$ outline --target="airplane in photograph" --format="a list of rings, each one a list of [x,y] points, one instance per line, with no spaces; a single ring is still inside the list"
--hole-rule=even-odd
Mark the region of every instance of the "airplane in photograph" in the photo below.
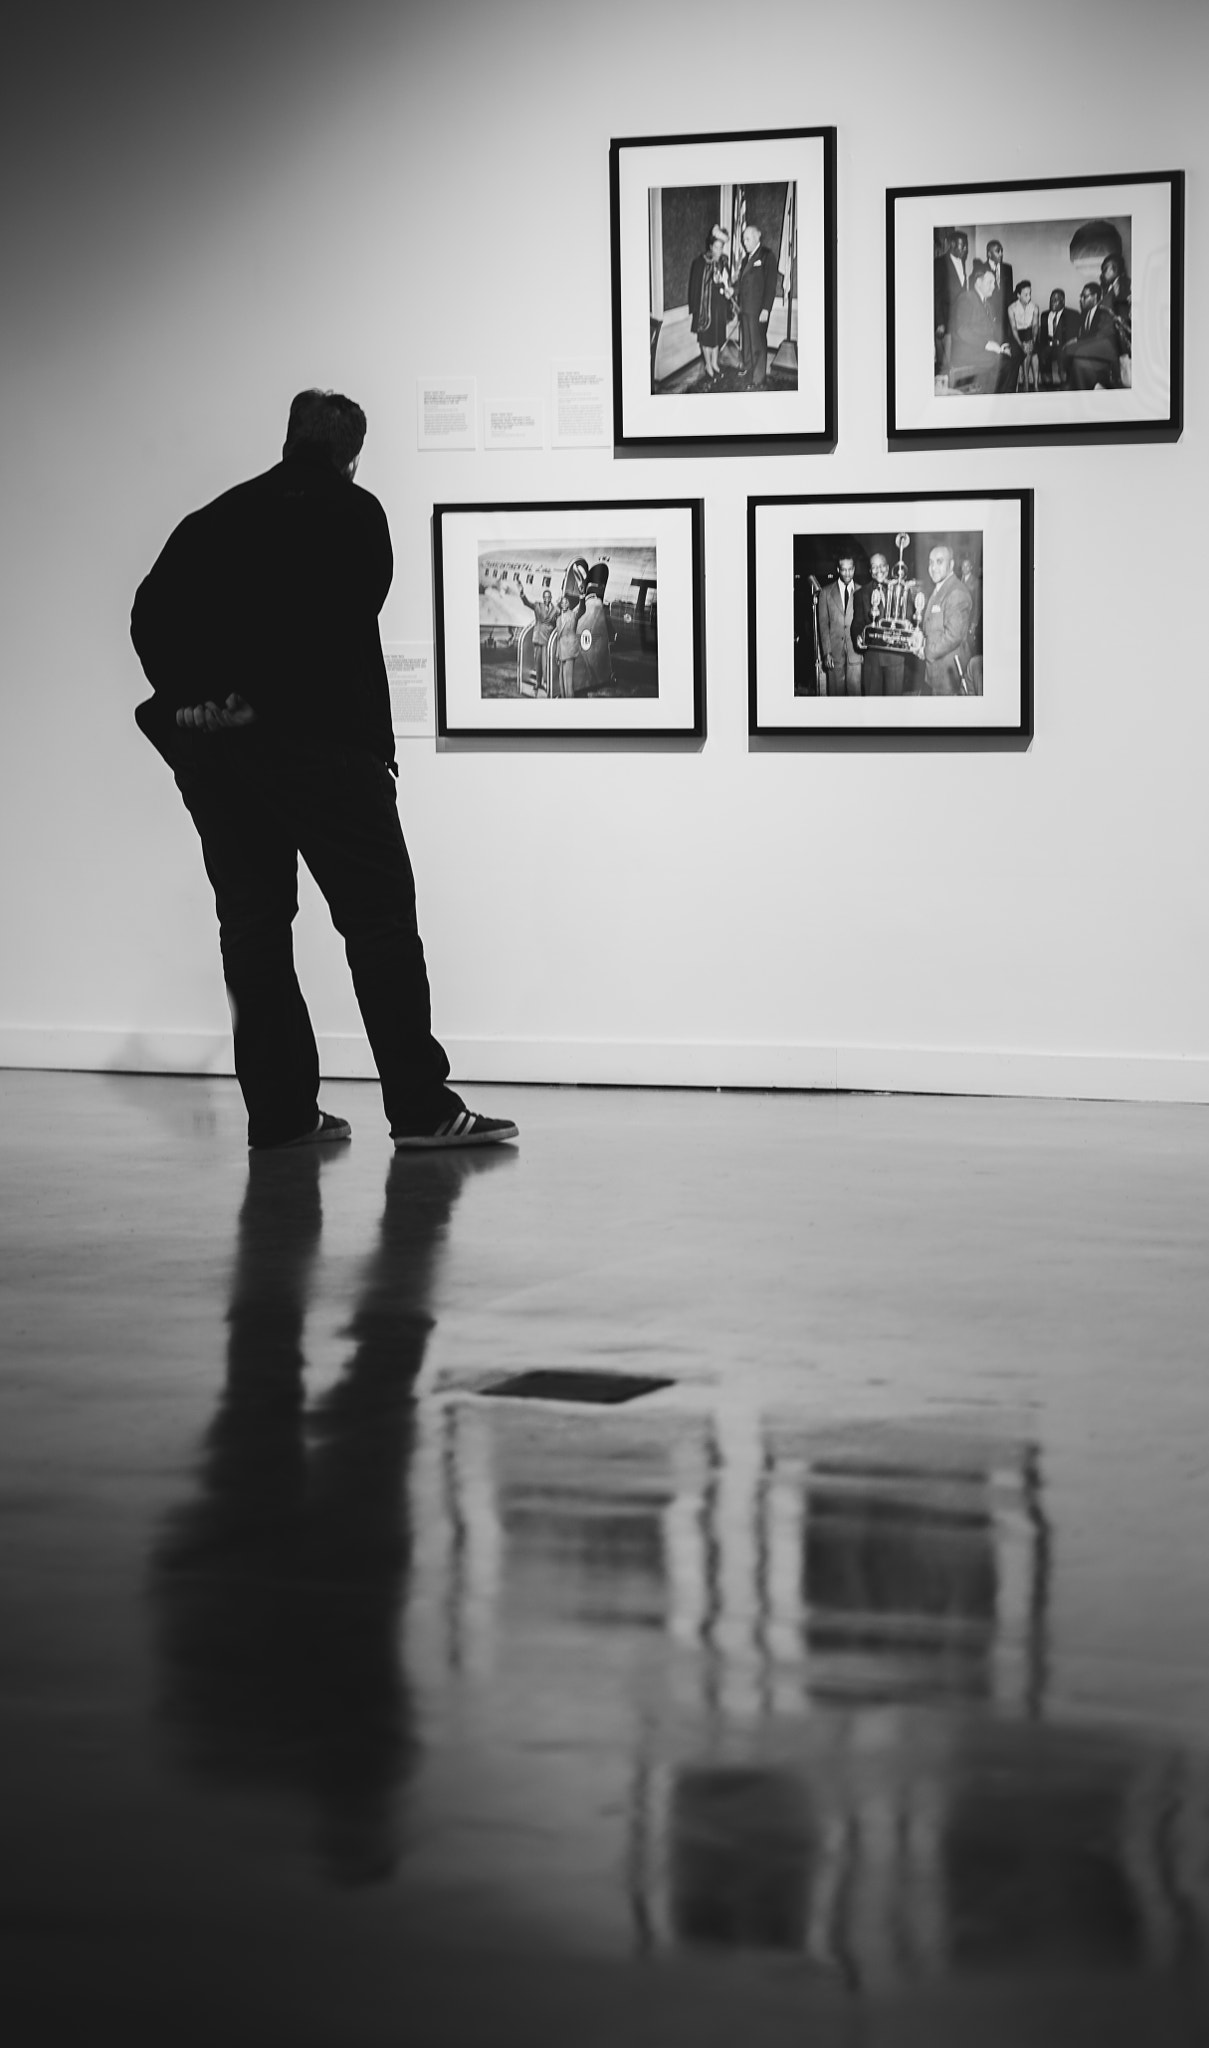
[[[532,623],[532,612],[518,595],[518,584],[533,604],[544,588],[557,601],[561,596],[568,571],[575,562],[604,563],[610,572],[604,600],[611,618],[626,625],[648,617],[653,611],[657,587],[656,552],[654,542],[586,543],[578,547],[536,542],[522,548],[486,548],[479,553],[480,627],[501,626],[519,628]]]

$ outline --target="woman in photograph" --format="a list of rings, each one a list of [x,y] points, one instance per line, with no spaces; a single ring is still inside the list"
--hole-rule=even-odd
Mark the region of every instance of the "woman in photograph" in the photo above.
[[[705,370],[707,388],[713,388],[722,381],[719,357],[733,308],[733,299],[726,256],[727,237],[723,229],[715,224],[706,250],[694,258],[689,272],[689,302],[691,329],[698,340]]]
[[[1012,338],[1019,361],[1017,377],[1017,389],[1039,391],[1039,367],[1037,355],[1037,343],[1040,315],[1040,308],[1033,300],[1030,280],[1025,279],[1020,282],[1008,310],[1008,317]]]

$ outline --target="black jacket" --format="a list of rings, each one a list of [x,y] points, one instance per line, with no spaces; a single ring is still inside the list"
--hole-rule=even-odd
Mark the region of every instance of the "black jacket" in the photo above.
[[[393,767],[395,751],[378,616],[392,581],[393,559],[386,515],[377,500],[337,471],[323,452],[304,449],[190,515],[176,528],[136,595],[131,620],[132,640],[156,696],[135,713],[141,728],[157,745],[160,728],[173,728],[175,709],[238,692],[253,706],[264,741],[312,749],[338,744],[364,745]]]

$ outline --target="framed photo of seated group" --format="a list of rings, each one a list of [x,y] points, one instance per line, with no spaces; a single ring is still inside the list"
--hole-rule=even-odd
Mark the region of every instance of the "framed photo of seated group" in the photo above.
[[[573,737],[656,738],[701,737],[704,728],[703,582],[703,500],[642,500],[435,505],[433,523],[437,732],[442,737],[522,737],[528,741]]]
[[[1032,737],[1033,493],[1028,489],[977,492],[748,498],[749,732],[756,736],[955,738],[967,741]]]
[[[1182,429],[1184,177],[1179,170],[1087,179],[891,189],[887,193],[887,428],[890,444],[1017,443],[1177,439]]]
[[[644,449],[793,442],[805,452],[833,449],[836,436],[836,130],[827,128],[613,140],[610,155],[614,437],[617,447]]]

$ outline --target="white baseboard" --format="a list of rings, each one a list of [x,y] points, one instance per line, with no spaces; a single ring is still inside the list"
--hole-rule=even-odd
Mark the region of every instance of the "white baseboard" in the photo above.
[[[454,1076],[459,1081],[675,1087],[682,1086],[987,1095],[1209,1104],[1209,1058],[1199,1056],[1088,1054],[955,1047],[855,1046],[831,1047],[807,1044],[446,1038]],[[225,1034],[84,1029],[0,1027],[0,1068],[226,1075],[233,1073],[230,1039]],[[353,1034],[332,1034],[319,1039],[323,1071],[330,1078],[373,1079],[375,1071],[365,1039]]]

